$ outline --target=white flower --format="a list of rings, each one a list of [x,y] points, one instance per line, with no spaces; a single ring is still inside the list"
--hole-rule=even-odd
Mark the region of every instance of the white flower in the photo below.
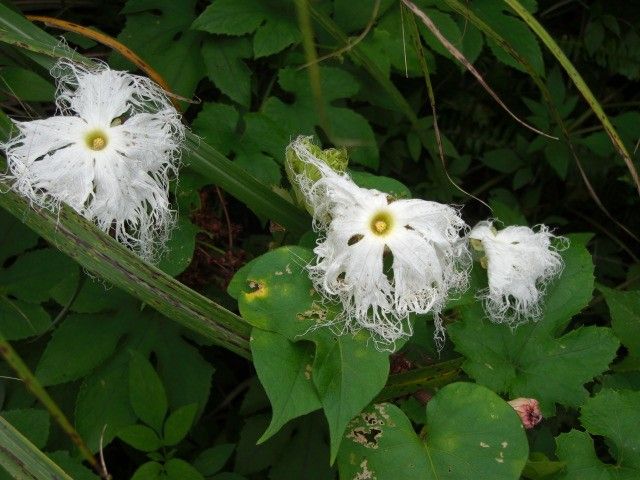
[[[498,323],[506,323],[514,327],[529,320],[537,320],[541,314],[541,303],[546,285],[556,276],[560,274],[563,268],[563,260],[557,250],[568,247],[568,240],[562,237],[555,237],[546,226],[540,225],[537,232],[526,226],[510,226],[496,232],[490,221],[484,221],[477,224],[468,235],[475,249],[483,250],[486,256],[482,263],[488,270],[488,288],[480,293],[479,297],[484,301],[485,311],[491,320]],[[558,248],[551,244],[554,238],[558,239]]]
[[[308,267],[315,288],[328,297],[338,297],[345,309],[338,320],[348,332],[364,327],[374,333],[374,338],[380,347],[393,350],[395,341],[412,334],[409,313],[433,313],[436,325],[436,340],[441,347],[444,338],[444,330],[439,315],[449,294],[466,286],[470,254],[460,236],[467,227],[455,208],[439,203],[415,199],[407,200],[394,200],[380,191],[361,188],[354,184],[348,175],[336,173],[309,151],[310,137],[300,137],[288,146],[301,161],[318,169],[321,177],[314,182],[301,173],[294,179],[314,213],[314,225],[321,235],[314,251],[317,256],[316,263]]]
[[[144,259],[153,260],[165,241],[176,217],[169,207],[168,193],[169,175],[176,173],[185,132],[179,116],[162,90],[149,79],[124,72],[111,70],[103,64],[92,70],[62,59],[51,71],[58,83],[57,98],[58,115],[45,119],[15,123],[19,134],[1,146],[6,152],[13,188],[36,205],[54,210],[63,202],[107,232],[112,232],[120,242],[133,249]]]

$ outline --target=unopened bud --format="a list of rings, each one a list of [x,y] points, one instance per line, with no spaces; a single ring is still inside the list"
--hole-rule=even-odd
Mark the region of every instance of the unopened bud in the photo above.
[[[348,166],[348,155],[345,148],[336,149],[332,148],[323,150],[322,148],[314,144],[310,136],[300,136],[287,147],[286,152],[285,170],[292,187],[295,199],[302,206],[303,206],[313,215],[313,206],[308,203],[303,192],[304,188],[300,184],[312,184],[319,180],[323,175],[317,166],[307,160],[304,156],[311,156],[323,162],[331,169],[337,173],[341,173],[345,172]]]
[[[519,415],[523,424],[526,429],[531,429],[541,422],[543,418],[537,399],[522,398],[518,398],[508,402]]]

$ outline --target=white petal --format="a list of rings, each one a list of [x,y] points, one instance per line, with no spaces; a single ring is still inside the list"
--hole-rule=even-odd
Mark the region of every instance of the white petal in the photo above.
[[[35,191],[41,190],[46,191],[47,195],[53,197],[58,201],[66,203],[79,212],[83,212],[85,204],[89,201],[93,193],[93,179],[94,173],[92,160],[84,148],[77,145],[73,145],[59,150],[33,163],[28,170],[28,181],[24,184]],[[18,186],[22,182],[18,180]]]
[[[1,147],[5,150],[10,163],[19,168],[21,164],[27,167],[36,160],[59,149],[81,141],[81,133],[86,125],[79,117],[55,116],[46,119],[15,123],[20,133]]]
[[[97,73],[85,72],[77,69],[77,76],[72,83],[66,85],[71,88],[62,91],[59,98],[67,101],[70,109],[91,125],[108,127],[112,120],[122,115],[128,111],[133,93],[132,81],[120,72],[105,70]]]
[[[128,119],[122,124],[109,129],[109,135],[113,142],[112,147],[123,156],[138,162],[141,169],[154,172],[163,170],[169,165],[176,163],[183,138],[179,135],[174,135],[173,129],[176,120],[179,124],[179,118],[174,115],[139,113]]]
[[[140,252],[143,257],[148,258],[153,256],[156,243],[165,238],[173,224],[173,215],[169,205],[167,189],[158,183],[144,171],[137,168],[126,159],[113,152],[98,158],[95,167],[95,194],[91,203],[87,206],[86,215],[91,218],[105,231],[115,228],[116,236],[121,242]]]

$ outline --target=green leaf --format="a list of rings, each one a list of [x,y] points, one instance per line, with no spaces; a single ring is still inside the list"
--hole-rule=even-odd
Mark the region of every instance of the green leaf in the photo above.
[[[17,340],[27,338],[44,332],[51,324],[50,317],[46,310],[40,306],[4,297],[0,297],[0,331],[7,340]]]
[[[546,297],[544,299],[545,305],[543,318],[540,323],[545,328],[556,333],[561,333],[568,325],[572,318],[588,305],[592,298],[594,278],[594,265],[590,254],[586,247],[586,243],[591,238],[591,234],[573,234],[567,236],[570,242],[570,247],[561,253],[565,264],[562,274],[558,279],[547,287]]]
[[[2,264],[10,257],[33,247],[37,244],[38,236],[16,218],[4,210],[0,210],[0,223],[3,227],[0,233],[0,264]]]
[[[232,150],[237,139],[236,134],[236,128],[240,117],[237,109],[232,106],[220,103],[205,103],[202,109],[198,114],[192,124],[194,132],[200,136],[208,143],[219,151],[224,155],[228,155]],[[211,50],[218,52],[217,47]]]
[[[211,3],[193,24],[193,28],[212,33],[232,35],[242,35],[253,32],[264,22],[264,11],[259,2],[252,0],[218,0]]]
[[[81,460],[76,458],[72,458],[67,451],[58,451],[51,453],[47,453],[47,456],[68,473],[75,480],[99,480],[99,477],[90,469],[82,464]]]
[[[489,389],[470,383],[454,383],[443,388],[427,405],[426,438],[422,439],[416,435],[409,420],[399,408],[391,404],[377,404],[363,412],[350,423],[338,460],[341,478],[377,478],[441,480],[464,480],[472,478],[515,480],[519,478],[528,456],[528,444],[520,419],[510,406]]]
[[[177,444],[185,438],[192,426],[198,409],[198,405],[197,402],[181,407],[169,415],[164,425],[163,436],[163,444],[167,446],[172,446]]]
[[[327,318],[327,308],[322,305],[319,294],[314,290],[305,267],[313,259],[313,254],[309,249],[293,246],[273,250],[253,260],[237,272],[228,288],[229,294],[237,300],[242,317],[250,324],[261,329],[276,332],[293,341],[299,340],[298,336],[303,335],[310,329]]]
[[[187,0],[177,3],[171,0],[129,0],[122,11],[127,17],[125,28],[118,34],[118,40],[134,51],[159,72],[177,94],[188,98],[192,96],[199,81],[204,75],[204,66],[201,56],[193,53],[199,50],[203,34],[189,30],[195,16],[195,8],[196,0]],[[110,63],[117,68],[131,69],[127,61],[114,54]]]
[[[149,361],[138,352],[132,352],[131,359],[129,365],[129,396],[132,407],[138,418],[154,429],[157,432],[161,432],[168,406],[166,394],[162,381]]]
[[[588,480],[607,480],[613,478],[626,478],[624,477],[614,477],[610,476],[607,466],[597,458],[592,437],[587,433],[575,430],[571,430],[570,432],[559,435],[556,439],[557,448],[556,453],[559,459],[564,461],[566,465],[564,472],[557,476],[558,479],[569,480],[573,479]]]
[[[57,285],[70,278],[77,279],[78,271],[77,267],[68,257],[53,249],[41,249],[21,255],[7,270],[0,270],[0,283],[2,290],[10,293],[19,299],[30,302],[41,302],[47,300],[51,297],[51,292]]]
[[[334,0],[334,21],[347,33],[356,30],[364,30],[371,20],[375,4],[379,0]],[[393,0],[384,0],[379,2],[378,17],[393,5]]]
[[[204,61],[208,78],[213,82],[220,91],[239,104],[249,108],[251,99],[251,71],[243,60],[252,57],[250,40],[246,38],[235,38],[216,37],[205,39],[201,51]],[[223,124],[227,123],[227,119],[222,117]]]
[[[319,415],[308,415],[299,421],[296,426],[296,431],[284,448],[286,453],[270,468],[269,475],[270,480],[333,480],[335,476],[327,461],[329,454],[329,447],[325,438],[325,431],[326,427],[323,418]]]
[[[225,443],[206,449],[200,453],[193,463],[193,466],[203,475],[207,477],[213,475],[221,470],[230,458],[235,448],[235,444]]]
[[[138,450],[145,452],[151,452],[159,449],[162,445],[158,436],[152,429],[144,425],[130,425],[120,429],[118,432],[118,437],[123,441]]]
[[[267,253],[254,260],[237,272],[229,287],[229,293],[237,299],[243,318],[256,327],[278,333],[292,341],[299,340],[301,335],[316,342],[316,355],[312,368],[312,376],[330,425],[334,457],[346,424],[364,406],[374,398],[386,381],[388,370],[387,354],[379,352],[371,345],[367,346],[368,336],[362,333],[354,337],[349,334],[337,337],[330,334],[328,328],[312,329],[326,321],[332,313],[320,302],[304,267],[313,257],[310,251],[301,247],[284,247]],[[292,378],[301,379],[302,364],[291,372]],[[304,349],[300,348],[297,352],[290,352],[293,359],[302,356]],[[307,401],[311,402],[311,393],[305,388]],[[303,410],[311,407],[312,403],[305,403]],[[269,389],[269,382],[265,382],[265,388]],[[285,417],[279,424],[289,419]],[[300,414],[294,409],[289,411]]]
[[[125,292],[97,278],[85,277],[85,280],[73,303],[70,308],[71,311],[84,314],[89,313],[98,313],[119,310],[127,303],[134,303],[136,300],[132,297],[128,296]],[[67,305],[76,291],[69,291],[57,289],[53,291],[55,300],[62,305]]]
[[[285,91],[295,95],[295,101],[289,105],[278,98],[270,97],[264,104],[264,113],[275,121],[284,126],[285,131],[311,135],[316,134],[316,127],[330,128],[336,146],[346,145],[350,146],[350,158],[355,162],[376,169],[379,162],[379,153],[374,133],[367,120],[361,115],[346,107],[334,105],[338,100],[354,96],[360,87],[355,78],[344,70],[334,67],[320,67],[322,96],[320,100],[329,125],[321,125],[321,120],[317,113],[316,102],[310,89],[308,76],[306,71],[288,67],[279,71],[278,83]]]
[[[130,319],[115,315],[69,315],[54,332],[41,357],[35,372],[40,382],[44,385],[54,385],[78,379],[86,375],[102,363],[113,354],[125,327],[123,322]]]
[[[211,144],[226,154],[235,153],[234,163],[239,166],[262,183],[270,187],[279,185],[281,178],[281,168],[275,160],[283,156],[288,141],[286,136],[272,120],[260,113],[253,113],[245,114],[243,121],[245,129],[239,142],[237,131],[239,115],[235,108],[225,104],[206,104],[194,122],[195,131],[204,137]],[[269,155],[262,153],[267,151]]]
[[[370,336],[362,331],[355,335],[346,334],[338,336],[331,335],[328,329],[316,330],[314,337],[316,344],[316,354],[312,370],[312,378],[317,390],[329,425],[331,453],[330,458],[331,464],[335,460],[346,427],[350,420],[362,410],[380,391],[384,387],[389,371],[388,353],[377,351],[371,341]]]
[[[269,419],[268,415],[257,415],[245,419],[244,425],[240,433],[240,437],[236,449],[235,466],[234,470],[241,475],[247,475],[259,472],[274,464],[282,453],[287,441],[291,434],[292,424],[288,425],[266,442],[256,446],[257,441],[266,428],[269,423]]]
[[[619,465],[632,467],[640,473],[640,438],[637,434],[637,426],[640,421],[640,414],[637,409],[640,404],[640,392],[622,391],[621,392],[605,389],[587,401],[581,409],[580,421],[587,431],[593,435],[600,435],[612,441],[615,446],[610,453],[618,460]]]
[[[616,479],[636,479],[640,474],[640,438],[637,434],[637,426],[640,421],[638,406],[640,402],[640,392],[604,390],[589,399],[581,409],[581,422],[588,433],[573,430],[556,438],[558,459],[565,461],[567,465],[565,474],[558,477],[562,479],[580,478],[585,480]],[[609,452],[617,463],[607,465],[597,458],[592,438],[587,434],[604,436]]]
[[[210,480],[248,480],[243,476],[239,474],[232,472],[223,472],[213,476]]]
[[[147,462],[142,465],[136,470],[134,474],[131,478],[131,480],[159,480],[166,477],[162,476],[163,468],[161,464],[157,462]]]
[[[439,30],[457,49],[462,50],[462,43],[463,35],[459,28],[457,23],[453,20],[451,16],[436,9],[426,8],[422,10],[433,22]],[[432,33],[426,27],[420,26],[421,33],[426,43],[431,49],[439,54],[448,58],[453,59],[452,55]]]
[[[282,426],[291,419],[303,415],[322,407],[312,380],[313,345],[306,342],[293,343],[280,334],[254,328],[251,337],[251,346],[254,365],[259,378],[269,398],[273,411],[271,423],[258,442],[262,443],[279,431]]]
[[[522,161],[514,151],[510,149],[498,149],[486,152],[482,160],[489,167],[499,172],[506,173],[512,173],[519,169],[523,165]]]
[[[572,246],[563,253],[565,268],[561,277],[548,287],[543,318],[537,322],[521,326],[513,331],[504,325],[495,324],[483,319],[484,315],[479,301],[460,308],[462,320],[451,325],[449,331],[456,349],[466,357],[463,368],[472,378],[495,391],[508,393],[510,397],[532,397],[538,399],[546,416],[554,412],[554,402],[569,406],[579,406],[589,396],[583,385],[607,369],[618,348],[618,342],[608,327],[582,327],[559,337],[573,316],[589,302],[593,286],[593,265],[589,254],[578,238],[574,237]],[[474,283],[474,290],[482,288],[480,284]],[[474,277],[476,283],[479,276],[477,271]]]
[[[538,452],[532,452],[529,457],[522,474],[524,478],[535,480],[547,478],[563,470],[566,465],[564,462],[554,461],[550,460],[545,454]]]
[[[216,0],[199,16],[193,24],[193,28],[211,33],[231,35],[242,35],[255,32],[254,41],[254,55],[258,58],[276,53],[299,40],[300,36],[292,3],[286,0]]]
[[[103,445],[108,444],[116,435],[121,428],[136,423],[136,417],[129,400],[128,357],[126,352],[117,359],[107,364],[85,378],[81,385],[76,404],[75,415],[75,421],[78,432],[92,451],[98,451],[101,439]]]
[[[477,0],[470,5],[473,11],[499,34],[512,45],[515,50],[530,63],[536,73],[544,76],[544,65],[541,50],[536,37],[522,20],[505,13],[506,7],[502,2],[495,2],[491,0]],[[493,39],[487,38],[487,43],[498,60],[505,64],[522,71],[527,71],[499,45]]]
[[[40,409],[28,408],[30,409],[24,409],[6,410],[1,412],[1,416],[38,448],[43,449],[46,445],[49,437],[50,423],[50,418],[47,411]]]
[[[180,335],[180,329],[171,324],[165,322],[158,339],[152,348],[157,357],[158,363],[158,372],[165,387],[169,404],[173,410],[192,403],[197,403],[202,410],[207,403],[211,387],[211,379],[214,372],[213,366],[203,358],[198,349],[183,339]]]
[[[628,355],[623,361],[623,365],[628,369],[640,369],[640,291],[637,290],[624,292],[602,287],[598,287],[605,297],[610,310],[612,327],[614,332],[621,342],[628,350]]]
[[[52,102],[54,98],[55,88],[51,82],[43,78],[33,71],[14,66],[5,66],[0,68],[0,90],[9,96],[25,102]]]
[[[183,460],[177,458],[173,458],[164,465],[167,478],[173,480],[204,480],[204,476],[188,463]]]
[[[171,236],[166,244],[167,250],[163,255],[158,266],[159,269],[172,276],[176,276],[181,273],[188,267],[191,262],[195,248],[195,241],[199,228],[190,222],[188,218],[179,217],[176,228],[171,232]]]

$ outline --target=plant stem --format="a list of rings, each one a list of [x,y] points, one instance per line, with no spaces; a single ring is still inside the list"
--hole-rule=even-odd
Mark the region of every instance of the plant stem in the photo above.
[[[406,372],[389,376],[386,385],[376,398],[376,402],[383,401],[410,394],[422,389],[430,389],[442,386],[452,382],[459,376],[464,359],[460,357],[455,359],[416,369]]]

